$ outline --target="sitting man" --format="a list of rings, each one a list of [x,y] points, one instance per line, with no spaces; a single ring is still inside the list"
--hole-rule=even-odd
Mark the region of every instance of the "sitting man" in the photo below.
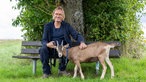
[[[55,46],[55,42],[58,41],[59,44],[61,44],[62,40],[64,45],[68,43],[69,44],[71,44],[72,43],[71,38],[70,36],[78,42],[80,43],[79,48],[82,49],[86,48],[88,46],[84,43],[84,39],[83,36],[78,33],[72,26],[64,21],[65,17],[65,14],[63,8],[60,6],[56,8],[55,9],[52,14],[53,16],[53,21],[49,23],[44,26],[44,31],[42,39],[42,47],[40,49],[40,57],[43,67],[42,65],[43,73],[43,78],[47,78],[49,77],[51,73],[50,66],[48,63],[49,63],[49,57],[54,54],[51,53],[57,53],[55,49],[54,50]],[[64,74],[68,75],[69,74],[65,71],[66,67],[65,60],[66,59],[62,58],[59,64],[59,75],[60,73]]]

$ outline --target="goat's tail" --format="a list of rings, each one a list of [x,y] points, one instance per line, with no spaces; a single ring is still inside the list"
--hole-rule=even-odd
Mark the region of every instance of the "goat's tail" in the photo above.
[[[110,43],[111,48],[113,48],[117,46],[120,46],[122,44],[119,42],[114,42]]]

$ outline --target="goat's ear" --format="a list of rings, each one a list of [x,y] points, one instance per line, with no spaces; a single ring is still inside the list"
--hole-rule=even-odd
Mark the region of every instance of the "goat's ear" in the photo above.
[[[67,44],[63,46],[66,48],[69,47],[69,44]]]

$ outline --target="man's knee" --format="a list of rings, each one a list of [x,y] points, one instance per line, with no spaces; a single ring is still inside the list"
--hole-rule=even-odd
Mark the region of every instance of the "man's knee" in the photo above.
[[[42,60],[46,60],[44,59],[48,60],[49,56],[49,51],[47,47],[43,46],[42,46],[39,51],[40,55],[40,59]]]

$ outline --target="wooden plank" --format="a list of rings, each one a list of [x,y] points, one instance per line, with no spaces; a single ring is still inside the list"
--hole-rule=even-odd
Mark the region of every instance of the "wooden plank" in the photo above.
[[[21,54],[39,54],[39,49],[21,49]]]
[[[22,46],[38,46],[38,47],[42,46],[41,41],[22,41]]]
[[[25,59],[40,59],[40,56],[12,56],[12,58]]]

